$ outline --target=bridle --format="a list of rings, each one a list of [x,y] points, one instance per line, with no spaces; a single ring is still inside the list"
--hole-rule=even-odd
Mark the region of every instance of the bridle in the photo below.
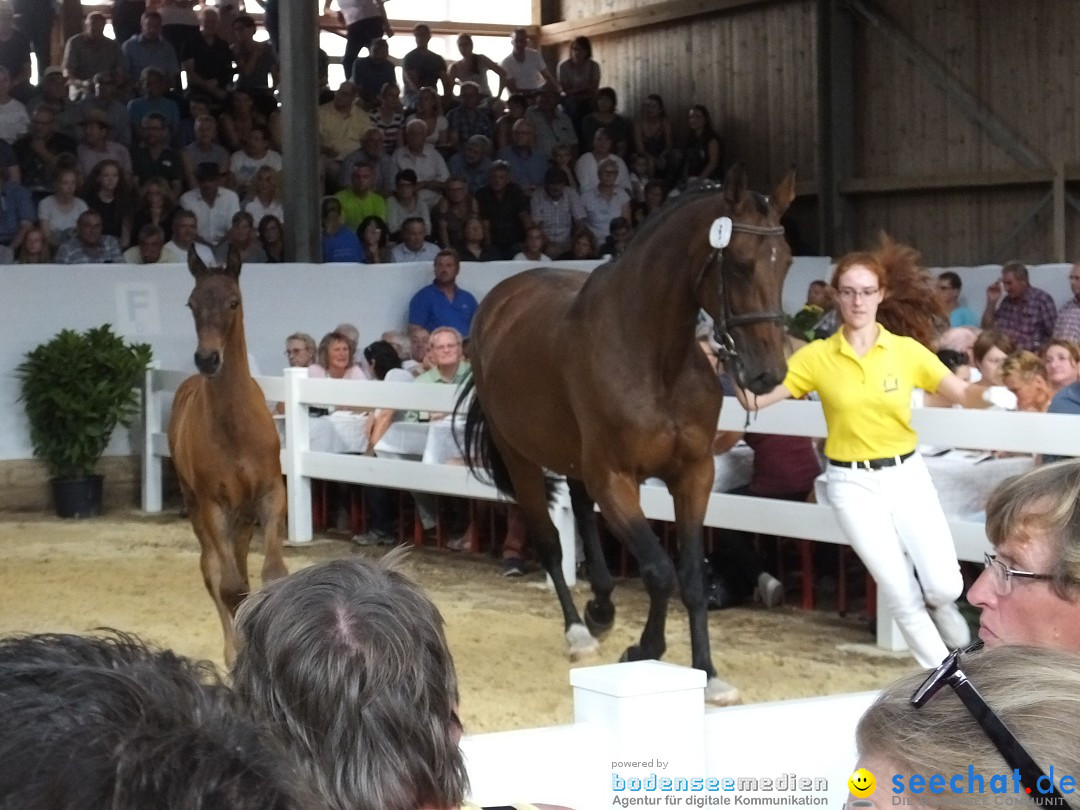
[[[729,217],[721,217],[714,222],[710,232],[710,240],[713,250],[699,273],[698,280],[699,284],[709,266],[715,262],[720,261],[719,284],[721,307],[719,318],[714,320],[714,338],[718,346],[718,356],[723,362],[733,364],[736,377],[740,376],[740,359],[730,329],[757,323],[775,322],[782,325],[786,317],[782,311],[758,311],[742,314],[736,314],[732,312],[728,287],[724,282],[723,254],[729,243],[733,233],[744,233],[765,237],[784,236],[786,230],[781,226],[765,226],[734,222]]]

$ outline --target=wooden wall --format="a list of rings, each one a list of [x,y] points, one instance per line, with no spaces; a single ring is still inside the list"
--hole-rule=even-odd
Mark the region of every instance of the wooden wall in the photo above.
[[[1080,257],[1080,196],[1080,62],[1073,41],[1080,28],[1080,4],[1072,0],[838,0],[853,23],[850,51],[855,65],[850,105],[832,123],[852,132],[851,176],[837,177],[849,217],[841,226],[845,245],[866,245],[881,228],[918,245],[931,264],[975,264],[1015,258],[1038,263]],[[720,121],[729,159],[745,159],[761,187],[774,181],[791,162],[797,165],[804,195],[797,203],[801,232],[817,247],[817,175],[823,158],[819,132],[818,13],[837,0],[712,0],[669,0],[642,4],[633,0],[543,0],[537,4],[543,39],[565,53],[567,40],[578,33],[589,34],[606,83],[618,89],[622,110],[631,114],[647,92],[662,92],[680,129],[689,103],[705,103]],[[648,23],[651,10],[661,22]]]
[[[763,188],[780,179],[790,165],[796,164],[801,180],[812,182],[816,172],[816,113],[815,94],[816,14],[813,0],[765,4],[728,14],[701,14],[685,20],[653,25],[611,35],[590,35],[595,57],[602,69],[601,83],[616,88],[622,113],[632,117],[648,93],[662,94],[678,139],[685,130],[686,110],[694,103],[705,104],[725,142],[727,162],[746,161],[756,186]],[[571,4],[574,12],[566,17],[578,21],[613,12],[640,10],[643,5],[635,0],[563,0],[564,13]],[[724,5],[720,3],[692,3],[697,8]],[[544,42],[549,41],[550,29],[544,26]],[[568,49],[564,40],[559,54],[565,56]]]

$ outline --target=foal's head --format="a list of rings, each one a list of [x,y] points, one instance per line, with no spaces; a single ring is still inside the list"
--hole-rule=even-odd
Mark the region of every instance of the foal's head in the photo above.
[[[197,337],[197,347],[193,357],[199,372],[208,377],[215,377],[220,373],[226,361],[226,349],[237,336],[242,337],[243,326],[242,313],[242,299],[238,282],[241,266],[240,253],[230,246],[225,268],[208,269],[191,246],[188,256],[188,266],[196,282],[187,304],[194,318]],[[230,348],[244,351],[242,338],[238,343],[233,343]]]

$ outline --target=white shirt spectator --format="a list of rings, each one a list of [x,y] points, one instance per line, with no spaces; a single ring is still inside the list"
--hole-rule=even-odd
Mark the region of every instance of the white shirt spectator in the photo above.
[[[338,0],[338,7],[344,19],[346,26],[350,25],[361,20],[381,15],[381,3],[376,0]]]
[[[232,154],[229,163],[229,169],[239,185],[245,186],[250,185],[256,172],[263,166],[268,166],[278,172],[282,170],[282,159],[281,154],[269,148],[262,158],[252,158],[243,150],[238,150]]]
[[[599,179],[597,171],[597,160],[592,152],[584,152],[576,162],[574,171],[579,183],[580,192],[595,188],[599,185]],[[631,178],[629,170],[623,159],[617,155],[611,154],[605,160],[609,159],[615,162],[618,169],[618,175],[616,181],[616,186],[629,192],[631,188]]]
[[[232,224],[232,217],[240,211],[239,199],[236,193],[229,189],[219,188],[212,204],[206,202],[200,193],[200,189],[196,188],[183,193],[178,201],[181,207],[194,213],[197,219],[197,233],[202,240],[212,246],[218,245],[225,237]]]
[[[542,88],[546,81],[542,73],[547,67],[542,56],[537,50],[526,47],[524,61],[518,62],[511,53],[500,62],[500,66],[507,72],[507,78],[516,80],[517,91],[537,90]]]
[[[425,241],[419,251],[412,251],[403,243],[396,244],[391,250],[391,261],[395,263],[414,262],[425,262],[432,263],[439,252],[440,248],[432,242]]]
[[[173,263],[187,263],[187,251],[179,246],[171,240],[164,245],[162,257],[169,257],[164,260]],[[217,264],[211,248],[207,245],[196,242],[194,245],[197,256],[209,267]]]
[[[526,256],[524,252],[518,252],[513,258],[514,261],[527,261],[550,262],[553,260],[546,255],[541,253],[537,259],[533,260]]]
[[[61,210],[54,195],[50,195],[41,200],[38,206],[38,219],[44,223],[48,229],[50,245],[56,248],[74,234],[79,215],[88,209],[87,203],[77,196],[73,199],[69,209]]]
[[[9,144],[13,144],[15,140],[28,132],[30,124],[29,114],[24,104],[16,99],[9,99],[6,103],[0,104],[0,138]]]
[[[431,143],[425,142],[422,153],[417,155],[410,151],[407,146],[398,147],[393,153],[392,158],[396,172],[408,169],[415,171],[419,184],[430,181],[445,182],[449,179],[449,172],[445,161],[442,156]],[[429,209],[438,203],[442,195],[434,189],[420,189],[417,194]]]
[[[600,244],[610,236],[610,224],[613,219],[623,215],[622,207],[630,202],[629,192],[617,187],[610,200],[605,198],[594,188],[586,191],[580,195],[587,214],[586,223],[592,233]]]
[[[251,214],[256,228],[257,228],[262,218],[267,215],[272,215],[278,218],[278,220],[284,223],[283,205],[276,201],[266,206],[256,198],[252,198],[243,203],[243,210]]]
[[[386,220],[390,234],[395,234],[400,230],[406,219],[416,217],[421,218],[425,225],[425,235],[429,236],[433,233],[429,209],[419,196],[417,197],[413,207],[407,210],[403,207],[397,197],[391,195],[386,202],[387,215]]]

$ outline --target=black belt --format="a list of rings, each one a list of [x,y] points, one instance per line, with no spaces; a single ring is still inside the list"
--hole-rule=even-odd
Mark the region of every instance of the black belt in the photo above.
[[[913,455],[915,451],[911,451],[905,454],[889,457],[856,461],[839,461],[828,458],[828,463],[831,465],[845,468],[875,470],[897,466],[905,461]]]

